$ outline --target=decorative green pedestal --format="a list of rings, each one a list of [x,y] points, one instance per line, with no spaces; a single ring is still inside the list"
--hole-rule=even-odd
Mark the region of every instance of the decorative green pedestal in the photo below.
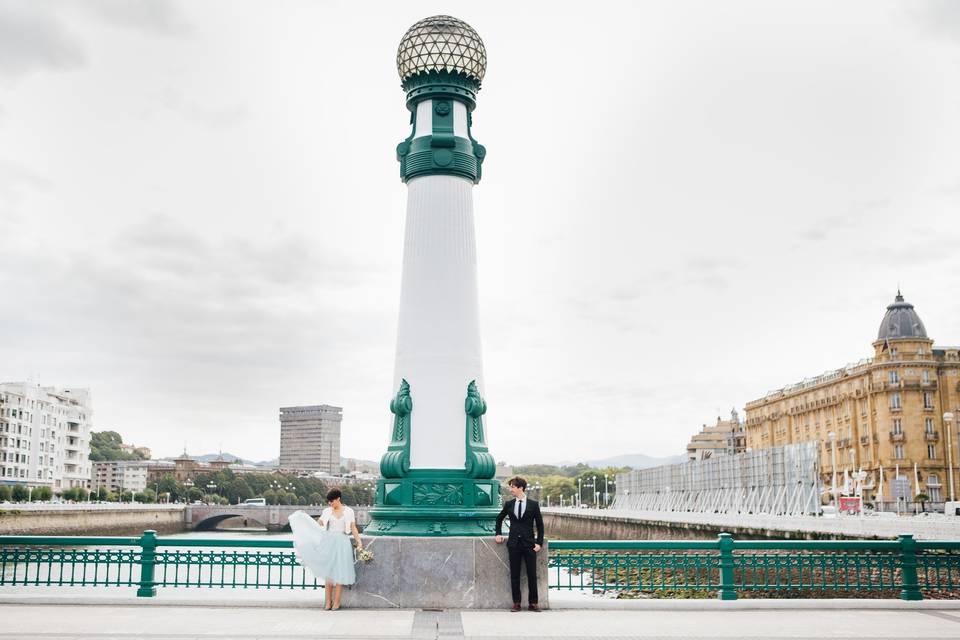
[[[496,518],[500,510],[500,484],[493,477],[495,473],[495,461],[486,447],[482,418],[487,408],[473,381],[469,383],[465,404],[466,424],[465,428],[466,456],[463,469],[410,469],[410,438],[413,404],[409,384],[404,379],[390,407],[395,416],[392,441],[380,464],[383,478],[378,481],[375,506],[370,512],[371,522],[363,531],[369,535],[414,536],[485,536],[494,534]]]

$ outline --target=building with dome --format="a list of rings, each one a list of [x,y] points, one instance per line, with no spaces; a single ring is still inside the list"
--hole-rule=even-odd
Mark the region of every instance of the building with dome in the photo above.
[[[909,500],[924,492],[933,503],[953,499],[960,494],[960,455],[956,419],[960,402],[960,347],[935,346],[916,310],[898,291],[894,301],[888,306],[873,345],[875,356],[768,393],[746,405],[745,434],[748,451],[800,442],[819,441],[820,465],[824,487],[832,488],[835,476],[839,482],[861,470],[867,473],[863,483],[863,498],[868,503],[882,497],[882,501]]]

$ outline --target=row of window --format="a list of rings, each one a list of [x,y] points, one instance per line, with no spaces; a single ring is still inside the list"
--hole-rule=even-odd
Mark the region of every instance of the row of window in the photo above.
[[[894,410],[902,409],[902,398],[900,392],[895,392],[890,394],[890,408]],[[934,409],[934,398],[932,393],[924,391],[923,394],[923,409]]]

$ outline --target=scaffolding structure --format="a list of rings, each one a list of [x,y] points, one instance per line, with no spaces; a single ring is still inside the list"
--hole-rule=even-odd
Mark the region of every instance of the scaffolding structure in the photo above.
[[[713,457],[705,460],[632,471],[617,476],[616,494],[612,508],[651,511],[723,513],[744,513],[786,515],[819,514],[821,502],[819,459],[819,442],[812,441],[739,454]]]

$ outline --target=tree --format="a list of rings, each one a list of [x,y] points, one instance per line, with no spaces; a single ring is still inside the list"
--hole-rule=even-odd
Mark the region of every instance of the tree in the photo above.
[[[156,493],[152,488],[148,488],[141,492],[134,495],[134,500],[141,503],[156,503]]]
[[[920,493],[915,496],[915,501],[921,503],[921,511],[925,512],[925,506],[926,502],[930,500],[929,496],[924,493]]]
[[[102,432],[91,432],[90,451],[89,460],[94,461],[135,460],[146,459],[147,457],[145,450],[138,448],[131,452],[122,450],[122,438],[119,433],[112,431],[104,431]]]
[[[4,485],[0,487],[0,502],[10,501],[12,496],[11,487]]]
[[[31,496],[33,501],[49,501],[53,496],[53,492],[51,488],[46,486],[38,487],[39,488],[34,489]]]
[[[21,484],[13,485],[12,492],[12,500],[15,502],[23,502],[28,500],[29,495],[29,491],[27,487]]]
[[[179,484],[171,474],[167,474],[157,483],[159,495],[169,494],[169,500],[173,502],[177,501],[184,493],[183,487]]]

